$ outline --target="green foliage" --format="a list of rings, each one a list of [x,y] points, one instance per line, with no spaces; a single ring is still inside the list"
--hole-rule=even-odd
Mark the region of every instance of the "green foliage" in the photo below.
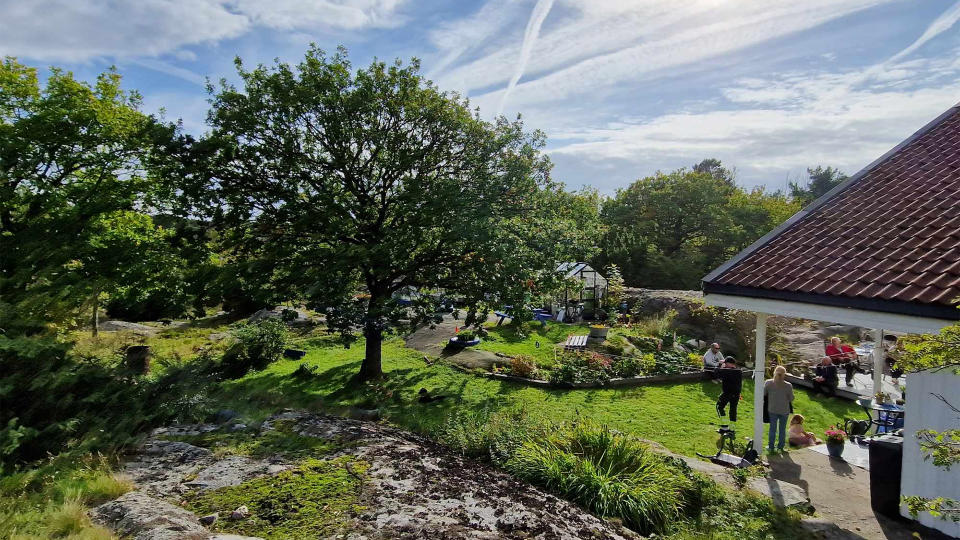
[[[572,353],[564,352],[550,372],[549,379],[553,384],[567,384],[582,383],[601,384],[607,382],[614,374],[612,367],[612,359],[605,355],[593,352],[578,352]]]
[[[769,193],[760,188],[748,192],[734,184],[731,174],[716,163],[700,164],[692,170],[682,169],[669,173],[660,173],[638,180],[602,203],[601,219],[607,230],[601,241],[602,250],[595,261],[601,267],[613,263],[623,270],[626,284],[655,288],[695,289],[704,275],[763,235],[799,209],[799,204],[790,201],[781,192]]]
[[[917,437],[925,459],[931,459],[935,466],[950,470],[951,466],[960,462],[960,429],[950,429],[940,432],[928,429],[917,431]]]
[[[9,333],[34,332],[40,328],[72,321],[81,307],[90,305],[96,294],[111,292],[114,278],[129,286],[134,276],[149,268],[140,262],[153,248],[130,242],[148,228],[130,214],[155,200],[156,184],[150,173],[177,131],[173,124],[165,125],[139,111],[140,95],[122,90],[118,73],[111,71],[100,75],[93,85],[75,80],[71,73],[53,69],[42,85],[36,71],[7,56],[0,65],[0,253],[0,326]],[[154,267],[154,279],[163,278],[163,267]],[[149,285],[139,277],[135,278],[144,289]]]
[[[344,531],[359,502],[365,474],[369,466],[366,462],[347,456],[332,460],[305,459],[297,468],[271,476],[260,477],[235,486],[206,491],[188,493],[185,497],[189,509],[201,515],[216,513],[227,516],[241,505],[248,507],[251,516],[243,520],[220,519],[211,527],[216,531],[269,538],[328,538]]]
[[[847,175],[837,169],[830,167],[817,166],[816,168],[807,168],[809,180],[806,186],[802,186],[795,182],[791,182],[789,186],[791,198],[805,206],[822,196],[847,179]]]
[[[231,335],[237,342],[228,349],[221,360],[221,367],[224,375],[230,378],[236,378],[242,376],[251,370],[261,370],[281,357],[288,341],[288,331],[285,323],[281,319],[270,317],[253,324],[241,324],[231,330]]]
[[[89,455],[66,455],[52,459],[36,468],[20,471],[0,477],[0,538],[24,538],[31,537],[54,538],[66,537],[78,539],[104,540],[115,538],[108,530],[93,525],[86,514],[87,507],[109,501],[133,489],[132,482],[110,472],[114,462],[99,456]]]
[[[932,516],[956,522],[960,522],[960,504],[955,500],[943,497],[929,498],[917,496],[904,496],[901,501],[907,505],[909,511],[912,517],[916,518],[921,513],[928,513]]]
[[[532,280],[551,279],[559,261],[570,260],[572,250],[591,245],[587,230],[567,204],[577,198],[549,179],[549,161],[541,152],[544,141],[541,133],[525,134],[521,122],[484,122],[456,95],[442,92],[421,76],[418,63],[377,63],[355,70],[342,49],[330,57],[313,46],[297,66],[280,63],[248,70],[237,60],[241,89],[225,83],[212,95],[211,137],[196,148],[199,155],[206,151],[212,174],[186,176],[199,181],[184,188],[198,211],[208,215],[224,233],[225,243],[243,260],[254,261],[267,269],[256,278],[268,287],[307,300],[310,307],[327,313],[327,323],[350,341],[359,327],[369,344],[360,378],[380,377],[380,340],[385,330],[412,315],[392,298],[405,287],[438,288],[462,295],[469,307],[466,326],[476,323],[475,308],[489,294],[504,304],[521,305]],[[433,319],[428,306],[414,303],[414,323]]]
[[[584,422],[547,430],[519,447],[503,466],[513,474],[582,505],[599,516],[620,518],[629,527],[643,534],[664,532],[683,515],[695,486],[673,463],[649,450],[646,446],[624,435],[615,433],[607,427],[598,427]]]
[[[432,431],[431,435],[439,441],[464,456],[488,460],[500,465],[510,458],[521,444],[529,438],[532,430],[536,429],[537,423],[522,409],[506,409],[494,412],[485,408],[477,411],[459,409],[450,414],[441,425]]]
[[[538,369],[537,370],[537,365],[533,358],[525,355],[519,355],[512,358],[509,367],[509,373],[514,376],[529,378],[536,378]]]
[[[9,338],[0,335],[0,397],[5,405],[0,410],[0,466],[33,461],[69,448],[96,450],[125,444],[145,429],[162,422],[200,420],[210,412],[202,388],[211,381],[201,375],[203,368],[197,364],[169,369],[161,376],[149,379],[134,379],[122,366],[95,358],[80,359],[68,353],[69,345],[48,339],[28,338]]]

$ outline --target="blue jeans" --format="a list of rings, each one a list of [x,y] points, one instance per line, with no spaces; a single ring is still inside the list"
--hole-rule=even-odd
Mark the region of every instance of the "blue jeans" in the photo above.
[[[783,451],[786,443],[786,433],[788,414],[776,414],[770,413],[769,416],[770,424],[768,436],[768,448],[772,453],[776,440],[777,442],[776,435],[779,434],[779,441],[776,449]]]

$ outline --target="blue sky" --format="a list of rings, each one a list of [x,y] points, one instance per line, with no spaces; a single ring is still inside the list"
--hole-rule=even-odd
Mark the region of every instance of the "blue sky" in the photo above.
[[[0,0],[0,55],[12,55],[33,66],[61,66],[88,80],[113,64],[121,70],[126,86],[142,92],[148,112],[164,107],[168,118],[182,118],[186,130],[202,134],[206,108],[205,77],[234,79],[233,58],[239,54],[247,65],[279,59],[295,63],[311,41],[328,50],[345,44],[356,66],[374,59],[420,57],[424,71],[444,89],[462,92],[487,117],[522,114],[528,127],[545,131],[556,177],[574,188],[589,184],[608,194],[653,171],[688,166],[706,157],[716,157],[736,169],[740,184],[781,188],[811,165],[824,164],[854,173],[960,99],[960,2],[953,0],[493,0],[482,2],[422,0],[32,0]]]

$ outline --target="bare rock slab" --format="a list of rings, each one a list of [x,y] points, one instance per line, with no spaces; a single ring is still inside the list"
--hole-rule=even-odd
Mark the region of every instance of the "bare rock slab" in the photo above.
[[[91,510],[91,517],[96,523],[109,527],[123,537],[129,537],[135,540],[182,540],[205,539],[211,535],[197,520],[196,516],[191,512],[150,496],[142,492],[135,491],[126,494],[115,500],[104,504]]]

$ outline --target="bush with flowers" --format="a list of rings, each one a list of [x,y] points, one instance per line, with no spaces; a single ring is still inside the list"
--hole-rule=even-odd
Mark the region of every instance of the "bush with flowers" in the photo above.
[[[843,430],[836,427],[836,426],[832,426],[825,431],[825,439],[828,444],[844,444],[847,437],[847,433]]]

